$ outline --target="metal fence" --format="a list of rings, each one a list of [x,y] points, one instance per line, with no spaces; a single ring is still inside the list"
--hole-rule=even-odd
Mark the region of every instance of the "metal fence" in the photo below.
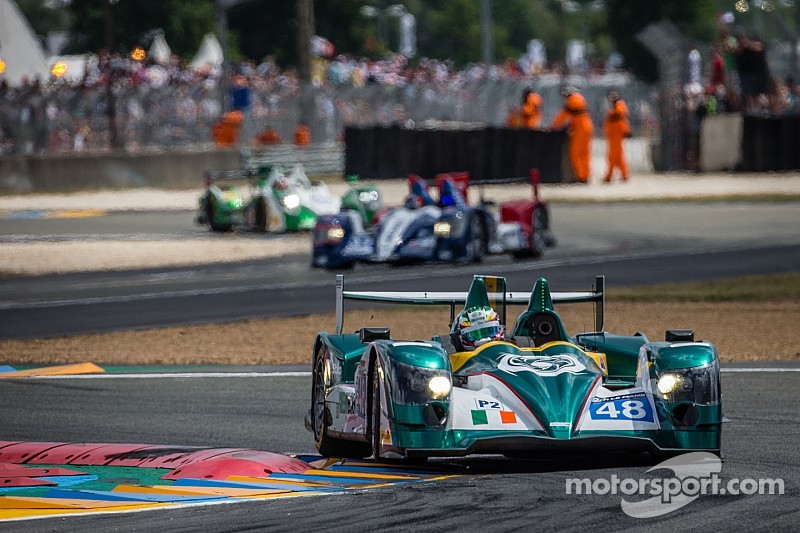
[[[251,104],[247,112],[240,144],[253,147],[258,134],[268,129],[277,131],[284,143],[290,144],[297,124],[307,116],[314,143],[340,141],[345,126],[385,126],[398,124],[418,128],[463,128],[505,125],[510,108],[519,105],[524,89],[533,88],[543,96],[543,125],[549,124],[563,102],[558,90],[564,84],[576,85],[587,98],[598,135],[602,135],[601,126],[606,107],[606,95],[611,90],[619,90],[631,109],[634,134],[647,134],[653,130],[655,94],[650,87],[620,73],[587,78],[546,75],[533,80],[509,79],[410,84],[403,86],[366,83],[363,87],[325,85],[314,89],[311,108],[302,109],[299,86],[289,80],[268,85],[255,83],[251,88]],[[221,115],[220,96],[217,87],[206,83],[180,83],[158,87],[143,85],[118,85],[112,93],[104,86],[35,86],[1,89],[0,94],[0,155],[110,151],[115,137],[117,147],[128,152],[198,148],[213,144],[211,128]],[[116,132],[110,127],[112,115],[116,117]]]

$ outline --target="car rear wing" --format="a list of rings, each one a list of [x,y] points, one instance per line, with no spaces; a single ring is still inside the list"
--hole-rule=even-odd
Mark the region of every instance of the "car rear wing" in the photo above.
[[[415,174],[409,174],[409,179],[413,178],[421,180],[427,188],[435,188],[441,192],[441,187],[443,182],[448,179],[452,180],[466,201],[468,201],[468,190],[472,187],[479,187],[481,198],[483,201],[483,186],[517,184],[530,182],[534,193],[534,198],[538,200],[539,196],[540,174],[538,168],[532,168],[527,176],[482,180],[472,180],[468,172],[461,171],[437,174],[433,180],[427,180]]]
[[[344,322],[344,300],[354,300],[401,304],[424,305],[450,305],[451,324],[455,315],[455,306],[467,302],[468,292],[425,291],[421,292],[401,291],[344,291],[344,275],[338,274],[336,278],[336,334],[342,334]],[[595,331],[603,331],[605,294],[604,292],[605,276],[596,276],[594,288],[590,291],[576,292],[550,292],[552,303],[593,303],[595,311]],[[488,293],[489,299],[501,302],[504,310],[506,304],[529,304],[531,294],[528,290],[524,292],[514,291],[506,291],[502,293]]]

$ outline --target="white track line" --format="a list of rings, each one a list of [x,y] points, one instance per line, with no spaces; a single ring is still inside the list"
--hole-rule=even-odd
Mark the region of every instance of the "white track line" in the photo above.
[[[196,372],[170,373],[112,373],[71,375],[29,376],[26,379],[140,379],[187,378],[254,378],[309,377],[313,374],[309,371],[288,371],[284,372]],[[744,367],[742,368],[720,368],[721,373],[737,373],[800,372],[800,367]]]
[[[113,373],[66,375],[58,375],[28,376],[33,379],[148,379],[171,378],[245,378],[256,377],[260,378],[277,377],[309,377],[313,374],[309,371],[285,372],[195,372],[173,373],[145,373],[141,374],[133,373]]]
[[[800,367],[783,368],[779,367],[746,367],[742,368],[721,368],[719,372],[738,373],[745,373],[770,372],[800,372]]]

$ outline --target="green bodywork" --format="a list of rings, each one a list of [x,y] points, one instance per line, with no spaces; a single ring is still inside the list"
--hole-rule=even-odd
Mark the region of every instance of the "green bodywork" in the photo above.
[[[206,223],[215,231],[227,231],[236,226],[249,226],[257,229],[274,231],[274,227],[270,230],[268,216],[271,208],[262,191],[268,186],[268,178],[273,167],[262,167],[256,176],[251,177],[248,185],[219,185],[217,194],[210,188],[199,198],[199,210],[198,223]],[[359,213],[363,220],[365,227],[371,225],[382,203],[379,191],[374,185],[358,183],[357,180],[347,179],[351,186],[341,199],[341,209],[353,210]],[[294,192],[290,189],[281,189],[273,187],[269,193],[275,198],[284,224],[283,231],[293,232],[314,229],[318,214],[309,206],[301,205],[293,209],[285,208],[284,198]],[[370,198],[377,198],[377,202],[373,202],[368,205],[359,199],[365,194]],[[370,209],[369,205],[376,205],[377,209]]]
[[[389,401],[388,409],[393,445],[407,455],[463,455],[467,450],[480,451],[485,443],[491,451],[491,443],[519,439],[505,448],[514,452],[525,452],[532,436],[547,445],[564,446],[596,436],[608,446],[616,446],[624,442],[654,445],[663,451],[675,453],[680,450],[720,450],[722,416],[718,377],[718,358],[715,348],[708,342],[649,342],[642,333],[628,336],[599,332],[569,336],[553,307],[547,282],[541,278],[534,286],[529,306],[517,319],[512,331],[514,335],[527,335],[526,328],[532,315],[544,314],[558,321],[554,334],[562,338],[539,347],[523,348],[509,342],[494,342],[481,348],[458,367],[453,379],[456,383],[460,376],[488,374],[506,383],[528,407],[544,430],[455,430],[431,422],[425,413],[435,403],[440,411],[449,412],[449,398],[418,405],[404,405],[396,401]],[[323,333],[318,337],[317,346],[325,345],[338,371],[333,371],[338,382],[354,384],[356,371],[368,346],[367,357],[378,358],[383,369],[396,362],[421,368],[451,370],[451,357],[441,345],[433,343],[428,347],[385,340],[361,344],[358,334],[335,335]],[[643,385],[647,380],[652,385],[656,419],[661,429],[625,430],[578,430],[579,420],[592,390],[598,382],[624,396],[626,388]],[[576,371],[544,376],[531,371],[507,372],[497,366],[503,358],[531,354],[554,357],[567,354],[586,368]],[[704,383],[699,377],[694,383],[697,390],[678,397],[657,393],[657,381],[666,372],[692,372],[708,377],[707,389],[699,390]],[[476,277],[464,307],[488,303],[487,292],[483,281]],[[592,351],[606,355],[608,377],[588,353]],[[392,398],[393,383],[386,382],[387,398]]]
[[[369,227],[374,223],[376,215],[382,207],[382,203],[379,192],[375,186],[368,184],[363,184],[358,181],[358,176],[354,175],[348,175],[345,180],[352,185],[342,197],[342,202],[341,207],[342,211],[347,210],[351,210],[357,212],[360,216],[365,227]],[[378,199],[374,206],[361,201],[362,195],[374,195]]]

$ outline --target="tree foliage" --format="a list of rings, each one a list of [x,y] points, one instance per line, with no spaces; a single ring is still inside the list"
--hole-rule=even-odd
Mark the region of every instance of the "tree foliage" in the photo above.
[[[716,5],[715,0],[665,0],[641,2],[633,2],[629,0],[607,0],[608,29],[620,52],[625,58],[627,67],[643,79],[653,81],[657,78],[658,72],[657,60],[635,39],[635,35],[652,23],[667,19],[676,25],[687,38],[708,42],[714,40]]]
[[[120,0],[116,3],[110,3],[106,0],[73,0],[68,8],[73,16],[71,47],[73,52],[110,48],[125,55],[136,46],[148,47],[157,32],[162,31],[172,51],[182,57],[190,58],[197,50],[204,34],[215,30],[216,22],[213,0]],[[111,43],[106,42],[106,30],[109,24],[113,29],[113,38]]]
[[[18,6],[26,18],[36,34],[42,38],[46,37],[49,32],[63,30],[67,30],[69,26],[69,14],[66,10],[58,8],[55,4],[51,5],[41,0],[17,0]]]
[[[497,62],[524,54],[530,41],[537,38],[544,43],[550,61],[563,61],[566,41],[581,38],[589,43],[589,59],[603,58],[616,49],[625,56],[628,66],[641,76],[651,80],[657,75],[656,61],[635,39],[635,35],[650,23],[665,19],[671,20],[690,38],[707,41],[713,39],[716,0],[659,0],[655,1],[605,0],[606,9],[596,9],[600,4],[592,0],[492,0],[494,58]],[[125,54],[135,46],[148,47],[155,33],[161,30],[173,51],[186,59],[195,53],[204,34],[217,29],[217,14],[214,0],[119,0],[113,4],[106,0],[71,0],[68,6],[53,0],[17,0],[39,35],[70,25],[72,53],[106,48],[107,9],[113,20],[113,49]],[[452,60],[458,66],[481,60],[481,0],[403,0],[402,4],[416,18],[417,56]],[[257,60],[272,54],[284,67],[297,63],[296,22],[296,0],[244,0],[228,9],[229,53],[235,59],[245,57]],[[379,57],[389,50],[398,50],[399,26],[395,17],[371,18],[361,13],[366,4],[382,11],[399,0],[314,0],[316,33],[330,40],[339,52]]]

